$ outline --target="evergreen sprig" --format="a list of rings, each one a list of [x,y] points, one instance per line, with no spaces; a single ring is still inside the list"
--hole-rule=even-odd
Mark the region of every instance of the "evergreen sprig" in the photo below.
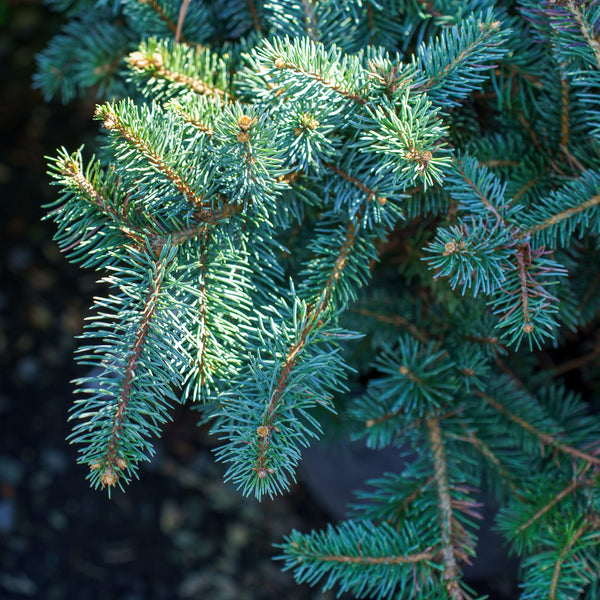
[[[432,555],[427,546],[427,539],[421,539],[411,526],[409,521],[405,521],[403,529],[398,530],[384,523],[378,525],[370,521],[349,521],[341,524],[336,528],[329,526],[325,532],[314,532],[308,535],[303,535],[296,531],[292,532],[281,547],[285,554],[280,558],[285,558],[285,568],[294,569],[298,583],[306,582],[313,585],[324,578],[323,590],[338,584],[340,591],[350,591],[358,598],[386,598],[395,593],[403,593],[410,597],[420,594],[431,594],[437,587],[431,577]]]
[[[139,252],[120,257],[119,266],[107,268],[111,274],[104,281],[117,288],[109,297],[96,300],[94,308],[96,312],[82,338],[88,343],[79,349],[79,362],[100,369],[99,373],[77,380],[82,394],[75,403],[71,418],[77,421],[72,434],[73,438],[87,444],[80,460],[90,466],[90,479],[93,487],[121,485],[137,472],[138,463],[153,453],[148,437],[157,435],[159,428],[167,419],[167,408],[177,399],[170,386],[174,382],[181,384],[183,368],[189,361],[181,329],[193,305],[188,290],[182,292],[173,273],[176,251],[167,243],[158,257],[149,262],[147,254]]]

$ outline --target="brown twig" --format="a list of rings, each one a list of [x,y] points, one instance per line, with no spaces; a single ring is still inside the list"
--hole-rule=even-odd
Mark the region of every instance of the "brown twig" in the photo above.
[[[190,3],[190,0],[182,0],[177,26],[175,34],[175,42],[177,43],[180,41],[182,29],[183,24],[188,7]]]
[[[443,563],[443,577],[449,597],[455,600],[462,600],[463,595],[458,582],[460,571],[456,558],[456,551],[452,539],[452,527],[453,519],[452,500],[450,495],[447,470],[447,463],[440,425],[438,418],[429,418],[427,422],[434,464],[434,473],[438,494],[438,505],[440,517],[441,543],[441,548]]]

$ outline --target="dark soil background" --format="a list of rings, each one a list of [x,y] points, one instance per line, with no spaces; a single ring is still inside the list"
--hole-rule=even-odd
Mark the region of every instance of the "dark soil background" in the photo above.
[[[196,428],[197,414],[185,407],[177,409],[158,446],[157,456],[123,494],[118,489],[109,500],[106,493],[89,489],[85,468],[76,464],[76,450],[64,441],[69,432],[68,413],[72,400],[72,379],[83,374],[72,360],[75,343],[96,287],[94,275],[67,263],[52,240],[54,224],[42,221],[44,205],[56,199],[56,189],[49,185],[44,157],[64,145],[70,152],[86,142],[92,147],[98,124],[92,120],[95,98],[89,98],[65,107],[55,102],[48,104],[30,87],[36,56],[60,26],[61,18],[44,10],[40,0],[0,0],[0,66],[3,70],[0,89],[0,228],[0,542],[0,600],[27,598],[55,600],[153,600],[188,599],[218,600],[333,599],[335,595],[299,585],[271,559],[278,552],[272,545],[293,529],[321,529],[331,518],[302,483],[284,497],[260,503],[243,497],[221,481],[223,469],[215,463],[210,451],[215,443],[203,429]],[[513,571],[476,585],[479,592],[490,592],[492,600],[516,598]]]

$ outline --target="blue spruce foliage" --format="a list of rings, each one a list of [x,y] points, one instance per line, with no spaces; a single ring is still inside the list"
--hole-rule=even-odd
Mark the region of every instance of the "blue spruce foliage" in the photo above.
[[[592,383],[600,384],[598,325],[600,305],[600,3],[596,0],[183,0],[52,0],[47,3],[67,16],[65,27],[40,56],[34,84],[49,99],[95,93],[104,142],[94,158],[84,150],[59,150],[49,169],[59,196],[47,213],[57,226],[56,242],[69,259],[101,274],[110,292],[95,300],[77,358],[91,373],[77,382],[72,435],[95,488],[124,487],[153,453],[153,443],[175,402],[195,402],[221,443],[215,455],[240,493],[260,498],[285,492],[295,480],[303,450],[334,424],[374,449],[396,448],[399,470],[364,484],[347,520],[317,532],[291,532],[278,546],[282,563],[299,581],[375,599],[473,599],[461,573],[476,552],[479,521],[477,490],[485,490],[502,504],[495,524],[522,562],[522,599],[597,599],[600,555],[600,419],[560,378],[571,368],[584,366]],[[592,349],[562,366],[548,365],[548,353],[575,332],[588,336]]]

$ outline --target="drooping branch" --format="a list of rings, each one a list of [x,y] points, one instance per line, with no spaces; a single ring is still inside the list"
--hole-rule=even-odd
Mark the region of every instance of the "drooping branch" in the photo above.
[[[143,352],[149,333],[151,324],[156,312],[157,305],[168,261],[156,259],[155,263],[156,273],[150,284],[137,330],[132,346],[126,361],[123,379],[120,388],[120,392],[115,411],[111,418],[112,424],[110,436],[102,459],[95,462],[90,468],[95,469],[102,469],[100,480],[103,485],[111,487],[115,485],[119,478],[119,471],[123,470],[128,466],[125,460],[120,454],[120,438],[127,416],[137,367]]]
[[[257,457],[256,465],[253,469],[257,474],[260,479],[264,479],[271,472],[267,466],[267,452],[269,447],[272,431],[277,428],[274,423],[276,411],[285,390],[288,378],[294,368],[299,357],[306,343],[307,337],[317,322],[311,318],[307,318],[306,323],[297,341],[290,349],[286,357],[275,386],[272,393],[261,424],[257,430],[259,438],[259,453]]]

